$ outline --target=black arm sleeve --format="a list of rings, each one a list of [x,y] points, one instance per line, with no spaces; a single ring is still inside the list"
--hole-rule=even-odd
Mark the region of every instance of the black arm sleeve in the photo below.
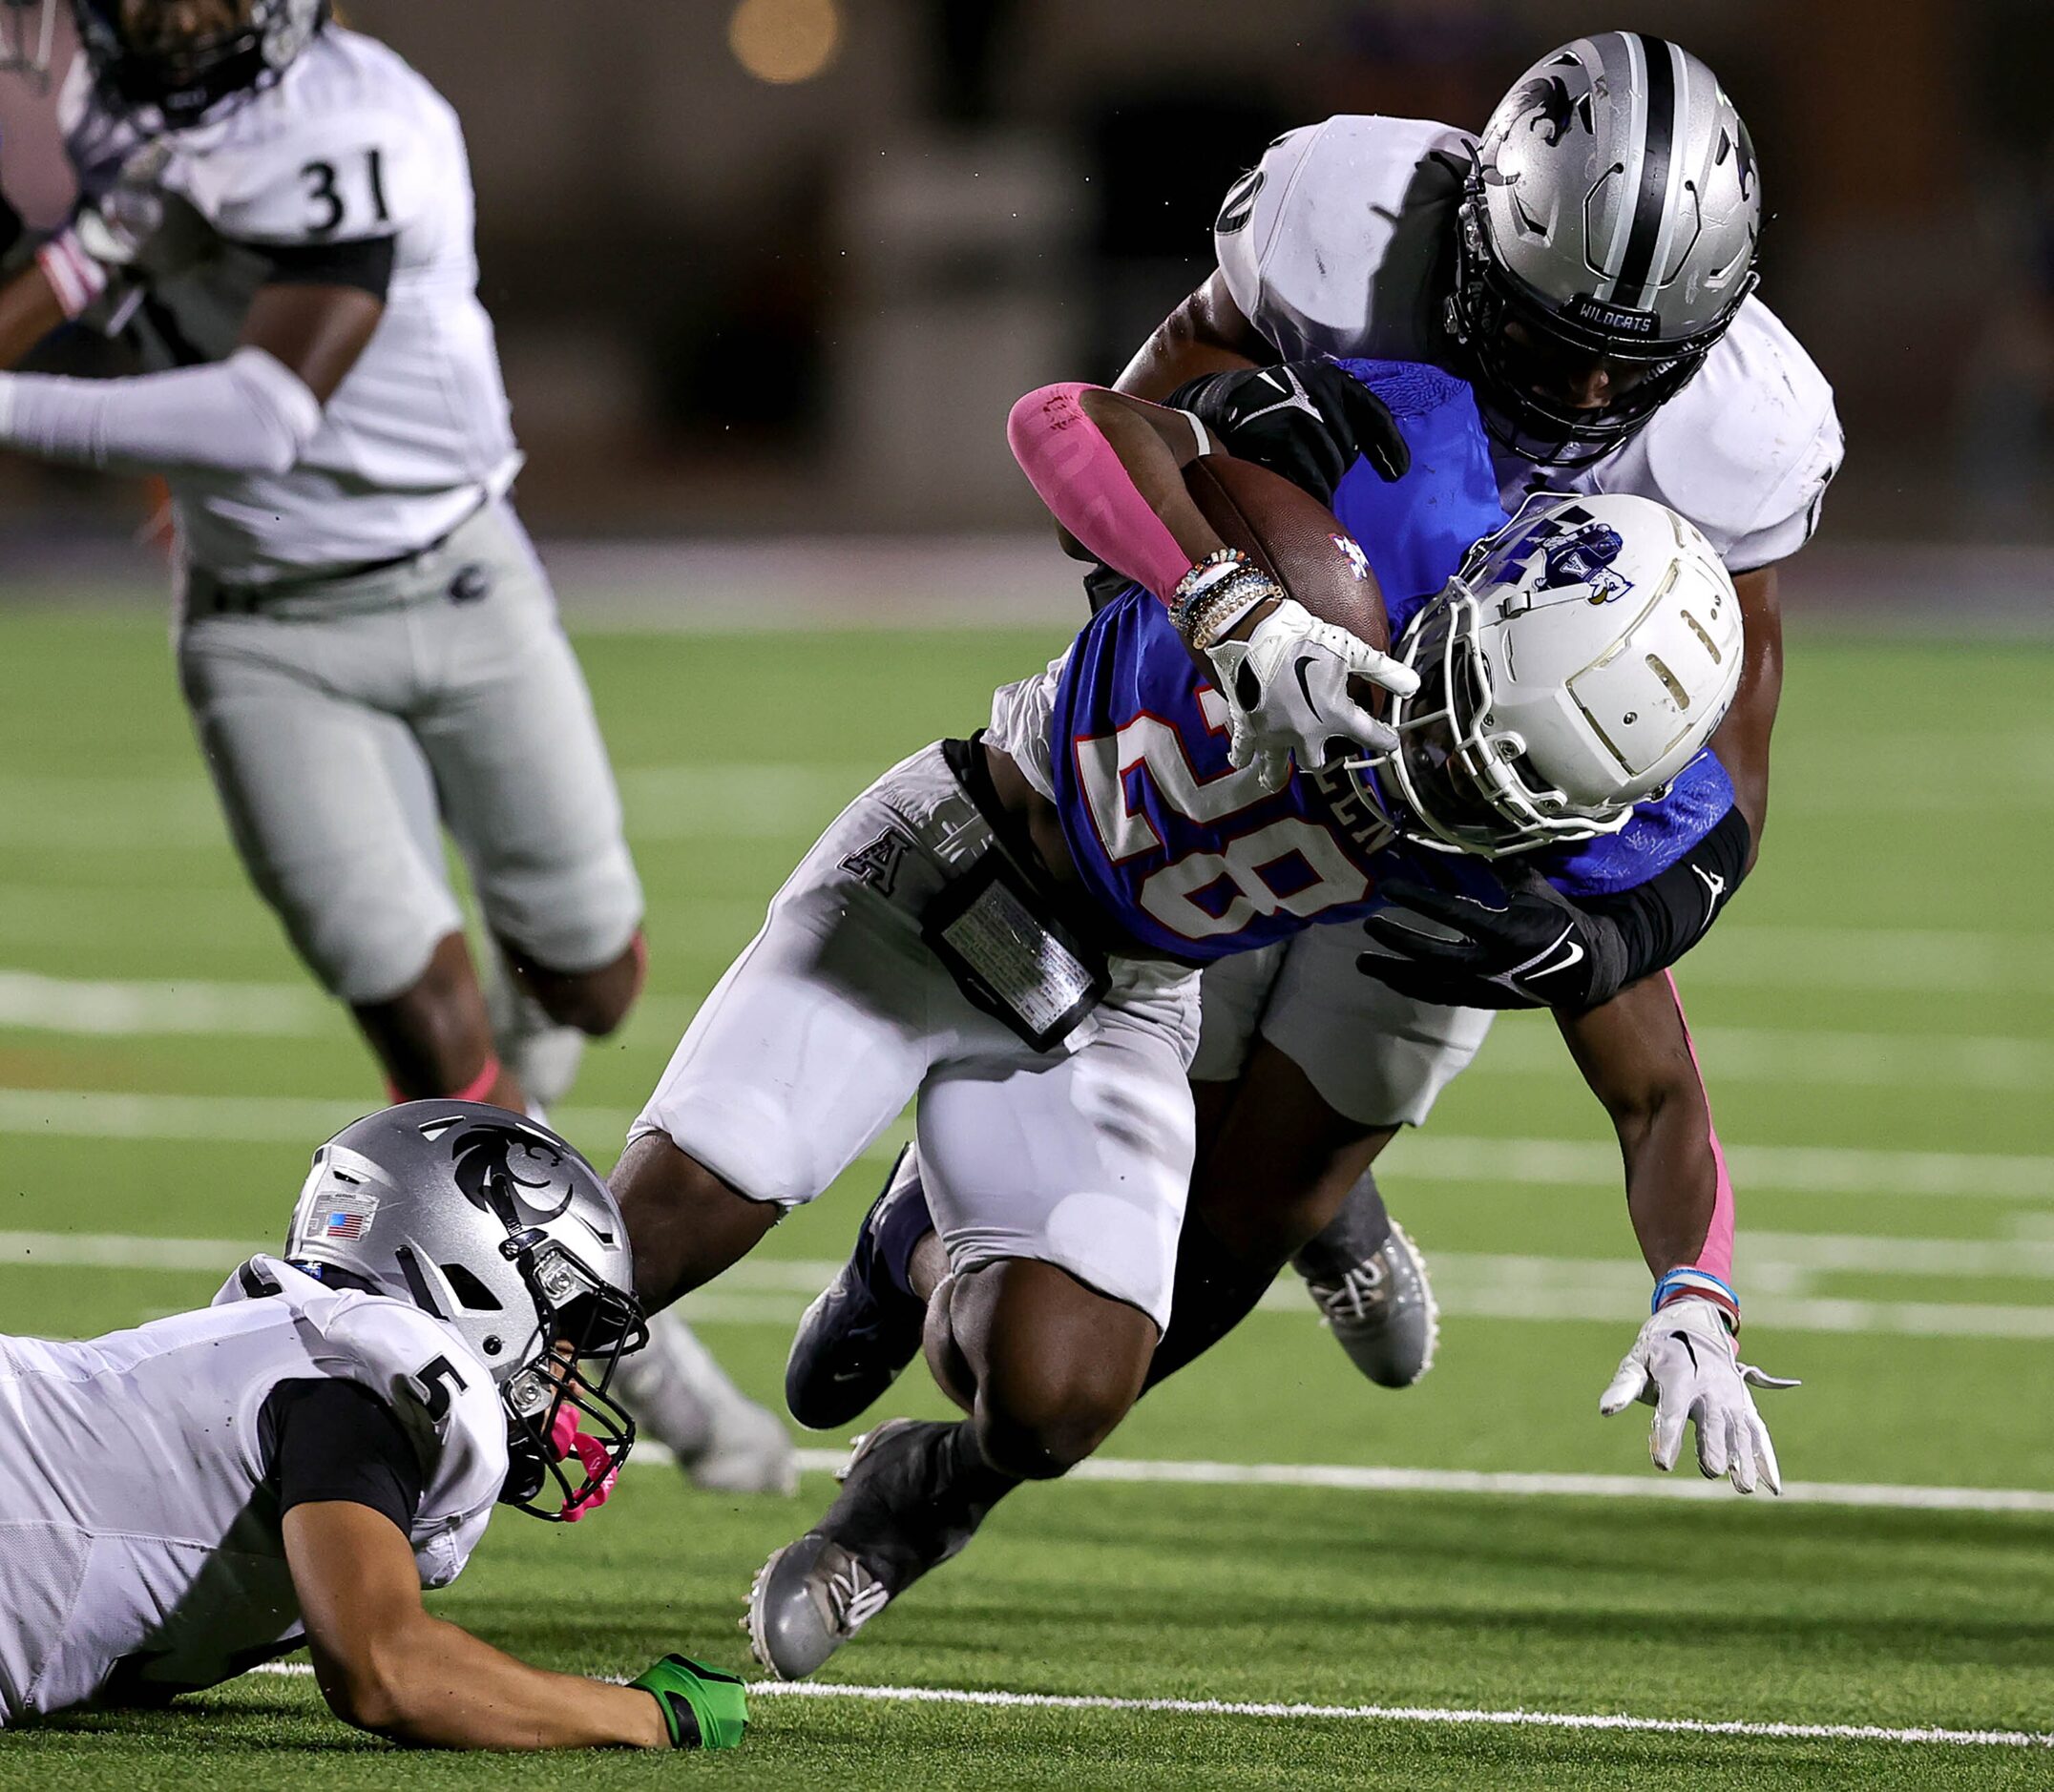
[[[387,1514],[403,1532],[409,1532],[426,1489],[423,1470],[413,1444],[389,1407],[367,1387],[346,1380],[324,1378],[283,1382],[273,1388],[261,1412],[260,1447],[279,1497],[280,1516],[298,1504],[346,1500]]]
[[[1624,966],[1617,989],[1669,968],[1704,936],[1745,877],[1751,833],[1738,807],[1731,807],[1702,840],[1670,867],[1645,883],[1614,895],[1574,898],[1578,909],[1617,928]]]
[[[250,243],[241,245],[265,258],[271,265],[266,284],[343,285],[364,291],[383,302],[388,296],[395,260],[396,245],[393,237],[294,245]]]

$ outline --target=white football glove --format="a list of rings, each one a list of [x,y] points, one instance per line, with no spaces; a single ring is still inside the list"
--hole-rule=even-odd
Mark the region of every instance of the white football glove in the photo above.
[[[1264,789],[1279,790],[1291,774],[1293,759],[1301,770],[1315,771],[1328,762],[1337,741],[1342,751],[1387,752],[1396,747],[1396,734],[1354,701],[1347,690],[1350,677],[1359,677],[1398,696],[1410,696],[1418,688],[1418,674],[1336,624],[1317,620],[1296,601],[1286,597],[1254,627],[1247,640],[1224,639],[1205,649],[1231,711],[1229,759],[1235,767],[1255,767]]]
[[[1780,1471],[1768,1430],[1757,1411],[1749,1388],[1782,1388],[1799,1386],[1741,1363],[1720,1308],[1708,1300],[1691,1296],[1666,1305],[1648,1319],[1600,1401],[1601,1415],[1612,1417],[1636,1400],[1656,1407],[1648,1446],[1655,1467],[1667,1472],[1678,1461],[1686,1421],[1695,1423],[1699,1467],[1708,1479],[1729,1476],[1741,1494],[1753,1493],[1759,1477],[1772,1492],[1780,1493]]]

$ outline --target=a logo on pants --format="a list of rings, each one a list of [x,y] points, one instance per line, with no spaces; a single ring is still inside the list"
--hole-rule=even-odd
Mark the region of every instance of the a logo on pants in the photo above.
[[[869,844],[839,862],[841,869],[887,897],[892,894],[907,846],[906,841],[892,829],[887,828]]]

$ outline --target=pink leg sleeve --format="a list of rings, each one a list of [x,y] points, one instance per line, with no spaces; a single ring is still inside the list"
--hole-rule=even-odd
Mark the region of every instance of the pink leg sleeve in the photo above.
[[[1008,418],[1008,441],[1018,463],[1050,511],[1066,530],[1103,562],[1165,599],[1189,567],[1189,558],[1137,489],[1112,445],[1081,407],[1080,395],[1093,388],[1079,382],[1047,385],[1020,398]]]

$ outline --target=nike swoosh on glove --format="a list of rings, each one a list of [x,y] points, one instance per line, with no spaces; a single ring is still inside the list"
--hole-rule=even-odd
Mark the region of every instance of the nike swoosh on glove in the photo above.
[[[1238,767],[1255,766],[1264,789],[1279,790],[1291,774],[1292,761],[1310,772],[1352,751],[1385,752],[1396,747],[1396,734],[1355,701],[1347,687],[1357,677],[1385,690],[1408,697],[1418,687],[1417,673],[1337,625],[1315,619],[1302,605],[1287,597],[1256,625],[1247,640],[1224,639],[1205,649],[1220,689],[1229,699],[1229,761]]]
[[[1649,1318],[1601,1398],[1600,1414],[1611,1417],[1637,1401],[1656,1407],[1648,1446],[1654,1466],[1666,1472],[1675,1468],[1686,1423],[1695,1426],[1700,1470],[1709,1480],[1728,1476],[1742,1494],[1753,1493],[1759,1482],[1780,1494],[1780,1471],[1770,1435],[1749,1389],[1787,1388],[1800,1385],[1741,1363],[1720,1308],[1707,1299],[1687,1297],[1664,1306]]]
[[[1310,491],[1331,507],[1336,487],[1359,457],[1386,482],[1402,478],[1411,466],[1410,447],[1386,405],[1368,386],[1330,360],[1316,359],[1208,375],[1186,383],[1167,399],[1171,406],[1194,411],[1237,457],[1251,460]]]
[[[1502,886],[1499,905],[1400,880],[1379,887],[1388,904],[1362,923],[1370,948],[1357,957],[1358,969],[1414,999],[1453,1006],[1491,1009],[1555,1008],[1581,1011],[1608,1001],[1620,989],[1629,957],[1623,932],[1611,919],[1584,911],[1529,868]]]

